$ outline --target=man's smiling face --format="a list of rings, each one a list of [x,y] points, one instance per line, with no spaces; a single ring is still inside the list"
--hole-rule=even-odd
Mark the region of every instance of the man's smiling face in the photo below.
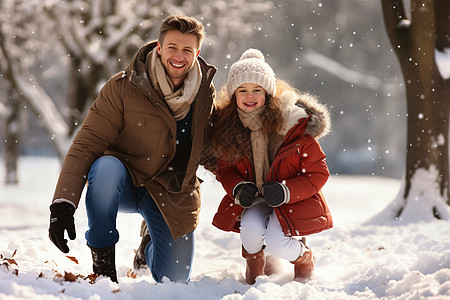
[[[177,89],[182,83],[187,74],[192,68],[196,59],[200,52],[196,36],[192,34],[184,34],[176,30],[172,30],[167,32],[162,42],[157,44],[157,53],[161,56],[161,60],[170,79]]]

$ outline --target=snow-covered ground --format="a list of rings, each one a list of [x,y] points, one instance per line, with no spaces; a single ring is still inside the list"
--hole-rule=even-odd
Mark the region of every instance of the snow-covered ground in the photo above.
[[[94,284],[80,277],[73,282],[62,280],[65,272],[84,277],[91,273],[91,257],[84,239],[87,222],[83,201],[76,213],[77,240],[69,242],[70,252],[68,257],[51,244],[47,236],[49,212],[48,208],[58,176],[59,164],[55,158],[25,158],[20,159],[20,174],[21,182],[19,186],[3,186],[4,169],[0,165],[0,299],[205,299],[369,299],[450,299],[450,225],[448,221],[416,222],[394,226],[363,225],[396,197],[400,182],[396,180],[373,177],[332,176],[324,189],[334,220],[335,228],[306,238],[318,257],[315,275],[307,284],[291,281],[293,266],[287,262],[282,262],[283,273],[270,278],[261,276],[253,287],[245,284],[243,274],[245,263],[240,254],[240,242],[237,234],[222,232],[211,225],[212,216],[224,192],[221,186],[210,173],[199,169],[199,175],[205,181],[202,185],[203,204],[200,224],[196,232],[196,250],[191,281],[187,284],[164,283],[156,284],[147,270],[143,271],[134,278],[126,276],[132,265],[134,251],[140,242],[139,229],[141,219],[139,215],[119,214],[118,223],[121,238],[116,248],[119,284],[112,283],[103,277]]]

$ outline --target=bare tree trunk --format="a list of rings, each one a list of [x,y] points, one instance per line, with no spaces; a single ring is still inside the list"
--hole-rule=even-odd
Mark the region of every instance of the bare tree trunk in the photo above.
[[[97,83],[106,78],[101,67],[92,63],[90,69],[91,70],[87,75],[79,71],[82,67],[82,58],[74,58],[75,54],[71,55],[73,63],[70,67],[69,80],[70,84],[67,98],[67,102],[69,111],[69,135],[72,136],[84,119],[85,117],[86,106],[94,101],[99,92],[96,89]]]
[[[405,82],[407,102],[407,148],[405,182],[403,194],[404,205],[400,207],[395,216],[400,217],[408,201],[416,201],[416,205],[424,205],[420,201],[433,196],[424,194],[418,200],[417,195],[411,195],[415,182],[413,177],[418,175],[418,170],[425,170],[436,174],[435,181],[439,188],[439,195],[445,203],[450,204],[449,189],[449,156],[448,150],[450,81],[443,78],[438,68],[435,57],[436,41],[441,39],[444,31],[448,31],[450,7],[449,1],[417,0],[411,1],[411,19],[406,18],[403,2],[399,0],[382,0],[383,11],[387,33],[400,63]],[[442,218],[437,206],[423,208],[432,210],[433,215],[437,218]],[[448,39],[446,43],[441,41],[441,46],[448,46]],[[436,24],[441,24],[439,28]]]
[[[8,92],[8,98],[6,104],[5,132],[5,184],[9,185],[18,184],[17,163],[20,152],[20,147],[19,138],[21,134],[21,120],[20,99],[18,95],[14,91],[13,87],[9,87]]]

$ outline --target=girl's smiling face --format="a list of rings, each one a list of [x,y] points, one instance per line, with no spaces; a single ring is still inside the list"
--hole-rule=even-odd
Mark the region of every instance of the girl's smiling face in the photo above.
[[[237,106],[246,113],[250,113],[256,110],[264,105],[265,103],[266,92],[262,87],[256,84],[250,83],[244,83],[237,88],[235,92]]]

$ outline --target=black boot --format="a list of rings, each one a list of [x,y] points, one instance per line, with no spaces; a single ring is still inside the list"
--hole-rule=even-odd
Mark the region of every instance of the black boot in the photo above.
[[[94,248],[88,245],[91,250],[93,263],[93,270],[94,274],[106,276],[110,278],[114,282],[118,283],[116,270],[115,265],[115,246],[104,248]]]
[[[141,224],[140,235],[142,237],[141,242],[136,252],[133,265],[135,270],[143,269],[148,267],[145,258],[145,251],[146,247],[150,241],[151,240],[146,222],[143,220]]]

